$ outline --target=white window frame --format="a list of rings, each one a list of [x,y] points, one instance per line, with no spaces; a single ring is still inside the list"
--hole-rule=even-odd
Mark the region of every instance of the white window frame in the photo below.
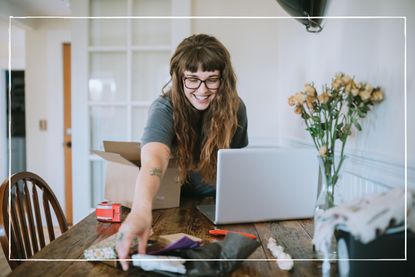
[[[74,224],[78,222],[90,213],[94,207],[91,207],[91,181],[90,162],[96,158],[91,154],[90,143],[89,109],[91,106],[102,106],[109,105],[114,106],[119,104],[102,102],[98,103],[93,103],[88,100],[89,58],[90,53],[112,51],[127,50],[127,83],[127,99],[131,99],[131,67],[133,51],[143,51],[154,50],[154,48],[138,47],[89,47],[89,32],[88,19],[84,18],[73,18],[72,23],[72,79],[71,83],[72,89],[72,130],[73,182],[72,186],[73,192],[73,220]],[[189,36],[191,32],[191,25],[190,18],[185,19],[181,18],[172,20],[171,32],[172,36],[170,50],[164,46],[157,47],[156,49],[173,51],[181,40],[185,37]],[[172,15],[186,16],[190,16],[191,12],[191,0],[171,0]],[[132,121],[131,115],[133,107],[148,107],[152,101],[125,101],[127,109],[128,140],[132,139],[131,125]],[[71,5],[73,15],[79,17],[88,17],[89,13],[89,1],[79,0],[72,0]],[[131,24],[128,24],[128,45],[131,45]],[[128,6],[129,16],[131,13],[133,0],[128,0],[127,4]]]

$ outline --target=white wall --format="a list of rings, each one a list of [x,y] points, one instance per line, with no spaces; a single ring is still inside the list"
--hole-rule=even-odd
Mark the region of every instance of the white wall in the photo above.
[[[8,82],[5,77],[5,72],[9,70],[9,24],[8,20],[0,19],[0,181],[4,180],[8,175],[8,146],[7,142],[8,132],[7,127],[6,104],[6,82]],[[24,70],[25,66],[25,30],[15,24],[12,24],[11,33],[11,44],[12,48],[11,57],[11,70]]]
[[[279,130],[276,106],[278,94],[275,89],[276,85],[275,81],[278,73],[277,55],[278,37],[276,26],[280,22],[276,19],[223,19],[214,18],[210,19],[192,19],[192,33],[207,33],[215,36],[227,47],[231,55],[232,62],[238,78],[238,93],[244,101],[247,107],[249,129],[250,144],[279,144]],[[197,16],[256,16],[260,17],[269,16],[276,17],[282,13],[276,1],[260,0],[256,1],[238,0],[222,1],[218,0],[208,1],[192,1],[192,15]]]
[[[27,170],[32,171],[41,176],[51,186],[63,208],[65,203],[64,190],[64,166],[63,131],[63,64],[62,43],[66,42],[70,42],[70,21],[62,19],[42,19],[36,24],[36,28],[26,32],[26,107]],[[47,119],[47,130],[42,132],[39,128],[39,119]]]
[[[248,109],[250,140],[257,144],[259,138],[268,138],[282,144],[311,144],[309,134],[304,131],[304,124],[288,105],[287,100],[290,95],[301,90],[305,82],[314,82],[319,89],[324,83],[329,83],[334,74],[341,71],[355,76],[357,80],[365,81],[384,88],[386,100],[372,110],[363,122],[363,131],[355,134],[348,140],[347,151],[357,158],[376,161],[379,165],[377,169],[389,169],[388,175],[397,175],[393,178],[390,185],[404,185],[404,159],[405,155],[404,140],[404,58],[405,43],[403,19],[328,19],[322,32],[317,34],[307,33],[304,26],[294,19],[196,19],[193,23],[193,33],[205,32],[217,36],[230,50],[239,81],[239,93],[245,101]],[[326,14],[331,16],[364,15],[377,15],[406,16],[412,20],[407,20],[407,76],[414,75],[413,38],[409,35],[414,33],[415,4],[412,0],[382,1],[337,0],[332,2]],[[200,1],[193,1],[193,15],[254,16],[289,16],[275,1],[238,1]],[[415,187],[414,176],[415,148],[409,143],[415,139],[414,121],[408,121],[408,151],[410,183]],[[407,94],[408,112],[407,116],[408,120],[415,115],[411,107],[414,102],[413,90],[414,81],[409,77]]]
[[[17,24],[12,24],[11,35],[11,43],[12,47],[11,58],[11,65],[13,70],[23,70],[25,67],[25,30],[15,25]],[[8,70],[9,66],[9,22],[5,20],[0,20],[0,69]]]
[[[6,81],[3,70],[0,70],[0,112],[1,110],[0,117],[0,183],[8,176],[8,167],[7,169],[8,162],[8,158],[7,135],[8,132],[7,127],[6,104],[6,94],[5,87]]]
[[[289,92],[294,92],[302,89],[302,83],[306,81],[315,81],[319,88],[324,83],[329,82],[334,72],[342,71],[355,76],[357,80],[366,81],[383,87],[386,95],[386,100],[373,110],[364,121],[363,132],[357,134],[350,141],[349,149],[362,155],[378,156],[396,163],[403,163],[404,151],[404,49],[404,19],[327,19],[324,31],[316,35],[298,32],[297,27],[289,23],[279,27],[278,33],[287,38],[279,44],[280,53],[279,62],[289,65],[291,69],[295,69],[295,74],[290,74],[288,80],[280,84],[279,90],[283,93],[284,98],[288,97]],[[397,3],[406,3],[408,12],[412,6],[412,15],[415,15],[414,2],[410,1],[349,1],[333,2],[329,10],[332,15],[386,15],[402,15],[396,7]],[[298,119],[282,101],[280,101],[281,119],[286,122],[298,122]],[[293,125],[287,124],[284,128],[284,136],[300,136],[298,124]],[[408,58],[408,69],[414,66]]]

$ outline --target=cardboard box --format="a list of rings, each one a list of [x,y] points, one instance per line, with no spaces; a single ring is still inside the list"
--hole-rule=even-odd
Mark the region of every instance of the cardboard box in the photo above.
[[[106,200],[119,203],[127,207],[131,208],[133,199],[136,180],[138,174],[141,166],[140,145],[138,142],[126,142],[104,141],[104,151],[93,150],[94,153],[102,158],[106,161],[105,192],[104,196]],[[162,181],[158,192],[153,200],[153,209],[157,209],[178,207],[180,203],[180,191],[181,185],[177,182],[178,170],[175,160],[171,159]]]

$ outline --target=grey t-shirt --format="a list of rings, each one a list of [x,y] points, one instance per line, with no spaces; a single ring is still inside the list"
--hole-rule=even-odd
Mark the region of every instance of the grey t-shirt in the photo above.
[[[171,101],[168,96],[160,96],[152,103],[149,109],[147,122],[141,140],[141,144],[143,147],[146,143],[153,142],[159,142],[167,145],[170,149],[174,148],[173,142],[175,136],[173,122],[173,109]],[[247,126],[248,125],[246,111],[245,103],[240,98],[240,106],[237,113],[238,121],[238,126],[231,142],[230,147],[233,148],[241,148],[248,145]],[[194,173],[190,173],[190,181],[196,185],[202,182],[200,176],[196,176],[199,175]],[[194,153],[196,157],[200,156],[200,153]]]

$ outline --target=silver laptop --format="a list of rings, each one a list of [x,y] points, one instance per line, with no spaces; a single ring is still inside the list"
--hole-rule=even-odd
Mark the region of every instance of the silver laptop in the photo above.
[[[198,209],[215,224],[225,224],[308,218],[313,216],[318,184],[318,163],[315,151],[310,149],[292,148],[246,148],[242,149],[222,149],[218,151],[216,205],[199,205]]]

